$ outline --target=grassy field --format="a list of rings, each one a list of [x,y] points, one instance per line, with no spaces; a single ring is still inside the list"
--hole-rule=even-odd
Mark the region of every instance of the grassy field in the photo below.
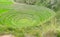
[[[11,2],[8,1],[7,0],[5,1],[5,0],[2,1],[2,0],[0,2],[4,2],[0,4],[0,35],[6,35],[7,34],[8,35],[8,34],[11,34],[17,37],[60,37],[60,9],[58,9],[57,7],[55,8],[54,4],[52,8],[51,4],[48,4],[49,1],[46,0],[45,2],[41,0],[42,2],[39,2],[39,1],[32,1],[32,0],[29,1],[27,0],[27,1],[26,0],[22,0],[22,1],[17,0],[17,2],[20,2],[20,3],[16,3],[14,4]],[[24,3],[22,4],[22,3]],[[6,1],[7,1],[7,2]],[[9,2],[9,3],[8,2]],[[7,4],[8,3],[8,4]],[[40,4],[41,3],[41,4]],[[12,4],[12,5],[11,5]],[[58,5],[57,6],[58,6]]]

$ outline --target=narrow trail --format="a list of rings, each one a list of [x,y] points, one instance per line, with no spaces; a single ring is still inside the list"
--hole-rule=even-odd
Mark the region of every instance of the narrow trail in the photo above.
[[[10,35],[1,35],[0,37],[13,37],[15,36],[8,34]]]

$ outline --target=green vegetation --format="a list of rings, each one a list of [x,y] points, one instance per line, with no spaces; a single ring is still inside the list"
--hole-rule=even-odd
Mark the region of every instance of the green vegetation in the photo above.
[[[60,26],[59,24],[60,22],[59,19],[60,19],[59,17],[60,16],[59,13],[60,13],[59,9],[60,10],[59,6],[60,4],[59,4],[59,0],[15,0],[17,3],[13,3],[12,0],[0,0],[0,33],[1,35],[4,35],[4,34],[12,34],[12,35],[16,35],[16,37],[27,37],[30,36],[30,37],[60,37]],[[18,2],[20,2],[19,4]],[[56,15],[56,17],[54,17]],[[1,2],[3,2],[1,3]],[[53,11],[53,10],[55,10]],[[54,12],[54,11],[56,11]],[[56,12],[56,14],[55,13]],[[50,8],[50,9],[49,9]],[[57,15],[56,14],[57,14]]]

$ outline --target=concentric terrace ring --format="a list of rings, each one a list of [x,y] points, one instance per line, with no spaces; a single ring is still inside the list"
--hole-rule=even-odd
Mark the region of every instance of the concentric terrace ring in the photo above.
[[[42,23],[48,19],[50,19],[50,18],[54,16],[52,15],[55,15],[54,11],[51,10],[47,8],[38,6],[30,5],[20,4],[22,5],[18,4],[14,4],[11,6],[12,7],[7,9],[11,9],[7,12],[4,12],[4,13],[0,15],[0,24],[1,24],[12,27],[20,28],[34,26],[38,26],[42,24],[40,23]],[[5,9],[6,9],[6,8],[5,7]]]

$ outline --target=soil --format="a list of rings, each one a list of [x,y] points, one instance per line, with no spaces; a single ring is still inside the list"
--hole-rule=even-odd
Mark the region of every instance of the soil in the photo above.
[[[0,37],[15,37],[12,35],[0,35]]]

